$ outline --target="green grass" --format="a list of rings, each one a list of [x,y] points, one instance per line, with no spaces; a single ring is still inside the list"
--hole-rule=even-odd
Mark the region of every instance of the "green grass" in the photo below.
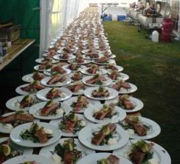
[[[180,85],[180,43],[174,42],[169,44],[159,43],[153,43],[151,40],[145,39],[145,32],[141,33],[137,32],[137,27],[127,26],[122,23],[118,22],[105,22],[104,24],[105,30],[108,35],[109,42],[113,53],[117,55],[116,61],[118,65],[124,66],[124,73],[127,73],[130,77],[130,81],[138,86],[138,90],[133,96],[137,97],[143,101],[145,106],[142,111],[142,116],[155,120],[161,127],[162,131],[160,135],[152,140],[165,148],[170,154],[172,158],[173,163],[176,164],[180,163],[180,158],[179,154],[180,148]]]

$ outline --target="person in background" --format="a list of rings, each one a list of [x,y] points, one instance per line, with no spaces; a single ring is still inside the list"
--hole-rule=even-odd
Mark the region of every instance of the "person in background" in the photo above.
[[[130,4],[130,8],[133,8],[133,10],[136,6],[136,2],[134,2]]]
[[[149,7],[144,9],[144,15],[149,16],[153,15],[153,13],[154,15],[156,11],[155,4],[151,4]]]
[[[144,6],[142,2],[139,2],[137,6],[137,11],[144,10],[145,7]]]

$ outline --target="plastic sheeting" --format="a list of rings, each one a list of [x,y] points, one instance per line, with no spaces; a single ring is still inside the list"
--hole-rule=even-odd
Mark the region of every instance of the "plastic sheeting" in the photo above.
[[[46,48],[50,46],[51,42],[58,36],[61,34],[61,30],[62,31],[74,20],[78,17],[80,10],[81,12],[84,8],[82,1],[83,0],[41,0],[41,9],[42,7],[41,14],[41,38],[40,51],[40,55],[42,55],[42,54]]]

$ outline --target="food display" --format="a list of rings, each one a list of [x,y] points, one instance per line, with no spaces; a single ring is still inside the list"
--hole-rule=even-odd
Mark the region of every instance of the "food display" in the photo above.
[[[83,76],[81,72],[80,71],[76,71],[71,78],[72,80],[77,81],[81,80]]]
[[[7,140],[1,143],[0,144],[0,163],[6,162],[5,161],[17,156],[24,154],[22,153],[23,152],[19,150],[13,146],[10,139],[7,139]]]
[[[87,98],[83,96],[79,96],[77,99],[77,102],[72,103],[71,107],[74,109],[72,110],[76,112],[81,110],[86,107],[88,107],[86,106],[90,103],[87,101]]]
[[[0,123],[2,123],[4,127],[8,128],[9,129],[13,129],[13,127],[15,127],[24,123],[31,122],[33,122],[34,118],[33,115],[29,114],[30,113],[26,113],[23,111],[19,111],[17,112],[13,114],[13,113],[7,116],[0,117]]]
[[[84,89],[84,84],[81,82],[76,82],[67,87],[69,88],[71,92],[75,93],[79,91],[80,90]]]
[[[53,99],[63,96],[63,92],[57,88],[53,88],[46,94],[46,98],[51,99]]]
[[[123,95],[119,96],[117,104],[117,106],[119,106],[125,109],[130,110],[134,109],[135,107],[135,105],[131,100],[129,95]]]
[[[93,91],[92,94],[93,97],[108,97],[109,95],[109,91],[107,90],[103,87],[99,87],[99,88]]]
[[[99,66],[97,65],[92,65],[91,67],[87,69],[87,72],[91,74],[96,74],[98,72],[99,68]]]
[[[40,110],[40,115],[42,116],[46,116],[53,115],[57,114],[57,109],[61,108],[60,107],[60,103],[54,102],[52,100],[48,102],[47,102],[45,106]]]
[[[5,127],[11,128],[10,135],[10,139],[19,146],[35,148],[35,152],[39,155],[39,159],[43,157],[47,159],[48,164],[52,163],[61,164],[77,164],[85,157],[93,159],[79,164],[118,164],[124,163],[143,164],[166,164],[162,159],[166,159],[167,164],[171,164],[169,154],[163,149],[155,149],[155,144],[143,139],[151,139],[159,135],[161,130],[158,124],[146,118],[138,116],[140,111],[143,107],[143,103],[130,95],[138,89],[135,85],[126,81],[130,76],[120,72],[124,69],[114,61],[116,55],[112,54],[106,34],[97,7],[89,7],[80,13],[79,18],[73,20],[60,36],[53,40],[50,46],[43,55],[44,58],[39,58],[36,62],[40,64],[34,67],[36,71],[21,78],[28,83],[16,88],[16,92],[24,96],[8,102],[7,107],[17,112],[12,113],[8,113],[0,117],[0,132],[5,133],[1,130]],[[0,144],[0,164],[7,160],[23,154],[9,145],[9,141]],[[33,158],[27,159],[22,156],[23,160],[16,162],[18,164],[39,164],[38,160]],[[95,154],[95,158],[88,157],[87,149],[91,149]],[[106,154],[99,153],[95,153],[95,150],[102,152],[106,151]],[[18,111],[18,109],[24,109],[24,112]],[[130,140],[132,139],[139,139],[135,142]],[[124,149],[130,144],[130,149]],[[134,112],[135,116],[128,116]],[[40,151],[36,147],[43,147]],[[122,153],[113,153],[117,151],[122,151]],[[16,102],[17,108],[12,104]],[[108,151],[115,151],[110,153],[107,154]],[[61,138],[61,136],[71,138]],[[46,152],[41,151],[45,148]],[[38,98],[39,103],[36,102]],[[47,162],[41,161],[45,164]]]
[[[58,74],[56,75],[55,75],[46,83],[50,85],[64,82],[66,79],[66,77],[65,76],[61,76]]]
[[[54,151],[52,155],[52,159],[53,158],[55,162],[63,162],[63,164],[75,164],[79,158],[80,159],[82,157],[82,153],[81,151],[77,149],[77,146],[74,140],[75,139],[66,139],[68,140],[64,140],[64,141],[61,145],[60,143],[56,145]]]
[[[142,140],[137,141],[136,143],[132,143],[131,148],[130,148],[128,156],[129,158],[133,163],[134,164],[142,164],[147,162],[153,158],[153,154],[152,150],[153,146],[153,143],[146,143],[146,141]]]
[[[111,123],[103,126],[102,127],[100,130],[101,131],[97,131],[93,132],[93,138],[91,139],[91,143],[95,145],[106,145],[104,144],[108,145],[107,144],[111,145],[113,140],[113,144],[116,144],[117,142],[115,138],[114,140],[113,134],[114,134],[116,129],[116,125],[115,124],[111,124]]]
[[[131,129],[131,132],[134,133],[138,134],[139,136],[143,136],[147,135],[148,131],[150,128],[148,125],[143,124],[138,116],[130,116],[132,117],[127,117],[124,122],[125,123],[121,123],[121,124],[124,128],[124,129],[128,130]]]
[[[91,84],[95,84],[102,85],[103,83],[106,79],[104,76],[99,76],[101,75],[97,74],[95,75],[91,78],[86,81],[86,83]]]
[[[33,74],[32,78],[35,80],[39,81],[43,79],[44,77],[44,75],[43,75],[37,71],[34,71]]]
[[[70,113],[66,115],[62,118],[62,120],[59,125],[59,128],[66,133],[71,133],[75,134],[81,130],[81,129],[85,127],[87,123],[82,119],[79,118],[77,114],[73,113]]]
[[[21,90],[26,92],[33,93],[34,93],[45,88],[43,85],[41,85],[39,81],[36,81],[32,82],[33,83],[27,85],[23,87],[21,87]]]
[[[38,123],[33,123],[30,128],[26,130],[21,132],[20,135],[20,137],[24,140],[30,140],[34,143],[44,143],[48,142],[49,139],[53,137],[53,131],[49,129],[44,128],[39,126]]]
[[[74,71],[80,68],[80,66],[76,63],[72,62],[74,63],[70,63],[67,68],[73,71]]]
[[[24,97],[19,103],[19,107],[22,109],[29,107],[31,107],[33,105],[34,101],[33,97],[30,96],[32,95],[28,95],[24,96]]]
[[[51,74],[53,74],[58,73],[64,75],[62,74],[66,74],[66,70],[62,67],[63,66],[59,64],[54,66],[51,68]]]
[[[116,89],[118,91],[122,89],[126,89],[127,90],[131,88],[131,85],[128,83],[121,80],[121,81],[116,82],[113,86],[112,84],[112,88]]]
[[[114,112],[115,106],[114,104],[109,104],[111,105],[103,105],[103,107],[99,110],[94,112],[93,116],[95,119],[102,120],[106,118],[111,118],[118,113]]]
[[[110,155],[105,159],[102,159],[97,161],[97,164],[119,164],[120,160],[120,158],[112,154]]]

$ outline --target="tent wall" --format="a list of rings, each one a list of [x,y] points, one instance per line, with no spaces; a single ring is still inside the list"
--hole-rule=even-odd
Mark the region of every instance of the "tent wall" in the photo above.
[[[83,2],[83,0],[40,0],[41,8],[41,33],[40,38],[41,42],[40,47],[40,56],[42,55],[45,49],[50,46],[51,42],[57,37],[61,35],[63,30],[74,20],[78,17],[79,13],[86,7]],[[58,28],[54,29],[54,25],[56,21],[53,21],[53,15],[58,15],[59,24],[58,22],[57,25]],[[54,11],[53,10],[54,6],[55,7],[58,6],[59,6],[58,10]]]

